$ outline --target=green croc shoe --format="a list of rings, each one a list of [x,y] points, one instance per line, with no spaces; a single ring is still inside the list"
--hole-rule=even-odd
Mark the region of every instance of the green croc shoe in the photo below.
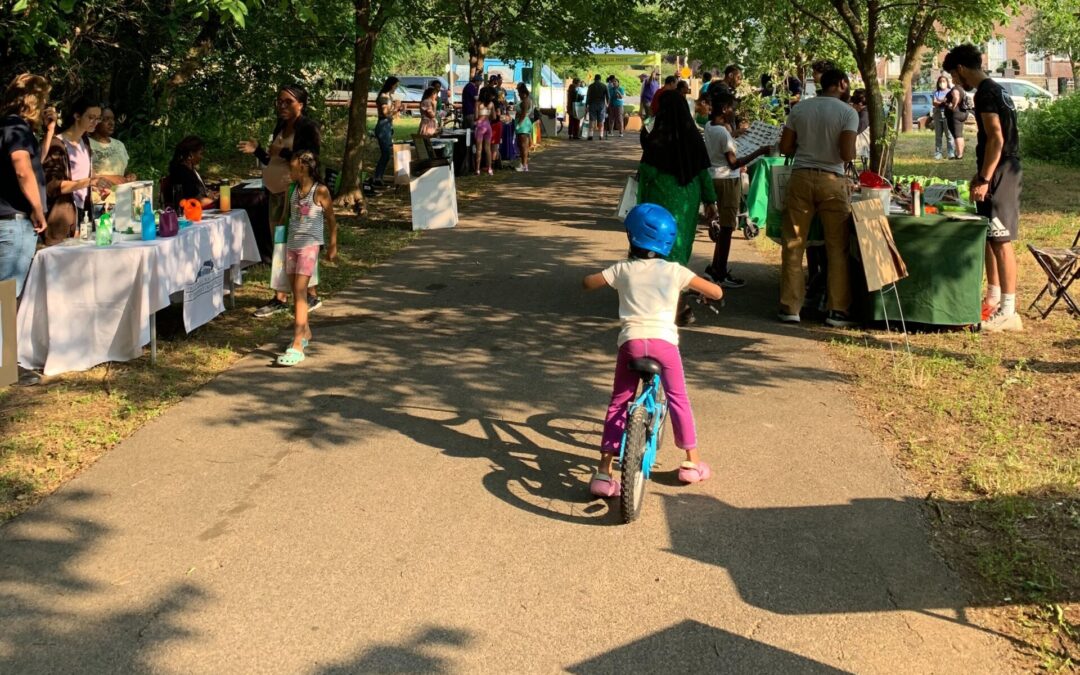
[[[306,357],[303,351],[290,347],[285,352],[285,353],[278,357],[276,362],[280,366],[289,367],[294,366],[304,361]]]

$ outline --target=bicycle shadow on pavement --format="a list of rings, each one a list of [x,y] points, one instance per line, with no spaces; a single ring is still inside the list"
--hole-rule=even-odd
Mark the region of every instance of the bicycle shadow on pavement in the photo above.
[[[567,667],[567,671],[576,675],[602,675],[622,673],[803,673],[811,675],[840,675],[847,672],[785,650],[693,620],[685,620],[670,627],[587,660]]]
[[[565,522],[596,525],[613,525],[618,523],[617,514],[606,503],[591,496],[587,488],[594,464],[593,460],[537,442],[534,438],[547,436],[562,444],[591,432],[569,426],[553,430],[552,422],[556,419],[586,426],[592,422],[588,419],[544,414],[532,416],[524,422],[517,422],[489,413],[464,413],[459,410],[385,406],[365,400],[335,398],[331,401],[316,395],[310,400],[323,414],[336,413],[350,425],[361,421],[394,431],[418,443],[438,450],[444,455],[464,459],[485,459],[489,461],[489,470],[482,479],[483,487],[491,494],[506,503],[529,512]]]

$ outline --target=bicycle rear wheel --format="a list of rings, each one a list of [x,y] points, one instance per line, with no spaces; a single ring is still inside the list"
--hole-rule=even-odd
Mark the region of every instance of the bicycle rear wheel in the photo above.
[[[647,431],[647,423],[644,408],[636,407],[629,417],[622,465],[621,482],[621,514],[624,523],[631,523],[640,515],[645,489],[645,479],[642,473],[642,464],[646,445]]]

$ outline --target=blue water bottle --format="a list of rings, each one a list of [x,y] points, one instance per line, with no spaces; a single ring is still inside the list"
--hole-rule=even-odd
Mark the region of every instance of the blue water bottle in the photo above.
[[[153,209],[151,202],[147,199],[143,205],[141,217],[141,236],[142,240],[147,241],[152,240],[156,238],[156,224]]]

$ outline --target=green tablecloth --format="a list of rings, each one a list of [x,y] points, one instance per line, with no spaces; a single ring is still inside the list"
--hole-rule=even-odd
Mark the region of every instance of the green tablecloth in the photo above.
[[[748,194],[746,198],[748,218],[760,228],[764,229],[767,221],[771,171],[771,167],[777,165],[783,165],[786,158],[782,157],[761,157],[753,163],[750,169],[750,184]]]
[[[981,315],[981,302],[987,223],[983,218],[978,221],[957,221],[938,216],[916,218],[908,216],[888,216],[894,241],[907,267],[909,276],[896,284],[906,322],[933,325],[956,326],[980,323]],[[872,301],[872,312],[867,310],[866,317],[876,321],[884,320],[883,295],[875,292],[867,299]],[[895,295],[890,291],[884,297],[890,321],[898,321],[899,315]]]

